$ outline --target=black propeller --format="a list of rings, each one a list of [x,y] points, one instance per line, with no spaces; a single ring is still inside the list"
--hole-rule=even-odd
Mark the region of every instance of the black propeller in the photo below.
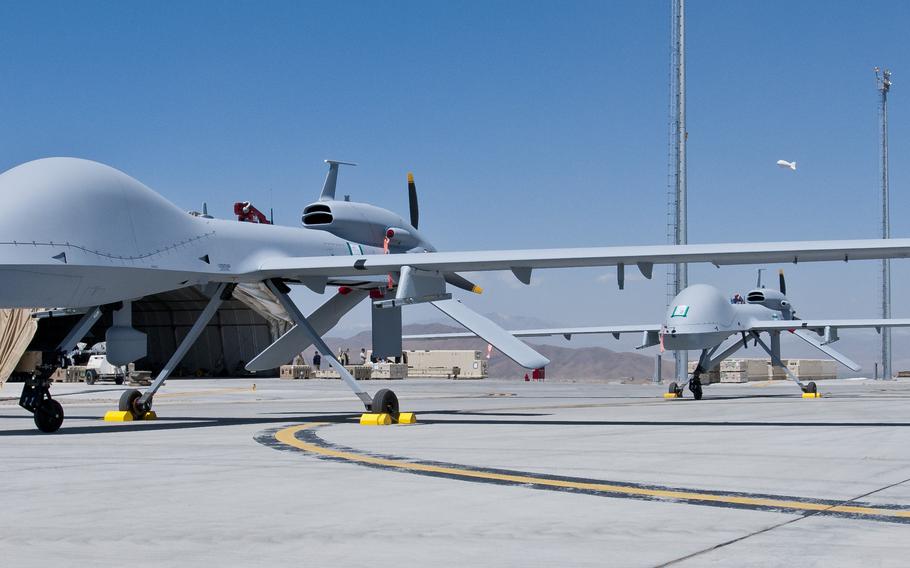
[[[416,230],[418,228],[419,214],[419,210],[416,186],[413,174],[409,172],[407,175],[408,183],[410,223]]]
[[[463,290],[478,294],[482,293],[483,289],[455,272],[447,272],[443,274],[444,278],[447,283]]]
[[[785,280],[784,271],[785,270],[781,269],[779,271],[779,289],[782,294],[786,295],[786,284]]]
[[[416,186],[413,174],[409,172],[407,175],[410,219],[410,223],[413,228],[417,229],[419,220],[419,207]],[[481,287],[460,275],[453,272],[445,272],[443,275],[446,282],[451,285],[463,290],[479,294],[483,291]]]

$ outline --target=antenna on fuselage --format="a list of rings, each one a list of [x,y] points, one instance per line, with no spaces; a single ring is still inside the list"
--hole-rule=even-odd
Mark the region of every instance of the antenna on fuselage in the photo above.
[[[338,171],[339,165],[344,165],[357,166],[353,163],[326,159],[325,163],[329,164],[329,171],[325,180],[323,188],[318,201],[331,201],[335,199],[335,195]]]

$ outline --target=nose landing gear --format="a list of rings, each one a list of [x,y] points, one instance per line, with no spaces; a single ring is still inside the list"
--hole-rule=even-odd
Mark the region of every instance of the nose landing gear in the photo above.
[[[52,433],[58,431],[64,420],[64,412],[61,404],[55,400],[48,398],[40,403],[34,410],[34,421],[39,430],[46,433]]]
[[[54,369],[54,365],[42,364],[25,382],[19,402],[21,407],[33,413],[34,423],[43,433],[52,433],[57,431],[61,426],[64,420],[64,414],[62,405],[51,397],[49,389],[51,375]]]
[[[690,390],[693,394],[695,400],[701,400],[703,395],[702,386],[698,372],[697,368],[693,376],[690,380],[688,385]]]
[[[703,396],[702,385],[700,378],[700,371],[697,367],[688,383],[688,388],[692,393],[695,400],[701,400]],[[669,386],[668,392],[666,396],[670,398],[683,398],[684,387],[673,381]]]

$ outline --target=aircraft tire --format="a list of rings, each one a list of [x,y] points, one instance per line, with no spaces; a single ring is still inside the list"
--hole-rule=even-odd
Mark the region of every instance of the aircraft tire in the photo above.
[[[809,382],[806,386],[806,390],[805,392],[813,394],[817,393],[817,387],[816,383],[812,382]]]
[[[689,388],[692,393],[695,400],[701,400],[703,395],[702,385],[699,379],[695,377],[689,381]]]
[[[85,370],[85,378],[84,382],[88,385],[93,385],[97,379],[97,375],[95,371],[91,369]]]
[[[371,406],[371,412],[376,413],[386,413],[390,415],[393,420],[397,421],[399,414],[399,403],[397,397],[393,391],[389,389],[381,389],[374,394]]]
[[[669,384],[668,393],[671,394],[678,394],[679,388],[676,382],[672,382]]]
[[[61,426],[64,420],[64,414],[62,406],[56,400],[50,399],[46,399],[37,406],[34,412],[34,421],[39,430],[45,433],[52,433],[57,431]]]
[[[141,396],[141,392],[136,389],[129,389],[123,392],[119,400],[118,407],[119,411],[128,411],[132,413],[135,418],[137,418],[142,414],[136,403]]]

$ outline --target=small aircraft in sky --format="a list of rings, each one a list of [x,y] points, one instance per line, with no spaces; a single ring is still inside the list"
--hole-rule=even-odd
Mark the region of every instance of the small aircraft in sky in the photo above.
[[[775,163],[782,168],[787,169],[794,171],[797,169],[797,164],[795,160],[791,162],[781,159]]]
[[[738,294],[729,300],[715,287],[705,284],[694,284],[681,291],[671,302],[662,323],[654,324],[514,330],[510,332],[516,337],[564,336],[568,341],[574,335],[611,334],[618,339],[621,334],[640,333],[644,335],[639,349],[660,345],[661,350],[701,350],[700,358],[687,386],[696,400],[703,396],[701,376],[715,368],[724,360],[752,342],[768,355],[773,366],[779,367],[806,393],[817,394],[817,386],[814,382],[802,383],[782,361],[780,340],[782,333],[790,333],[853,371],[859,371],[862,367],[830,346],[839,339],[838,330],[850,328],[873,328],[879,331],[885,327],[910,327],[910,319],[800,319],[786,295],[786,282],[783,270],[779,271],[779,291],[762,287],[760,270],[756,288],[748,292],[744,298]],[[404,335],[405,340],[467,338],[475,336],[470,333],[457,332],[436,334]],[[684,386],[671,381],[668,393],[682,398]],[[767,344],[761,336],[764,332],[769,336]]]
[[[372,301],[374,353],[380,357],[401,354],[401,307],[428,302],[527,369],[544,367],[549,361],[522,341],[452,297],[449,286],[481,292],[459,272],[510,270],[521,283],[530,283],[533,269],[616,266],[622,282],[625,267],[634,265],[648,279],[655,264],[710,262],[715,265],[905,258],[910,256],[910,239],[820,241],[437,252],[418,228],[417,188],[409,182],[410,219],[377,206],[334,198],[340,162],[328,160],[329,168],[319,199],[303,209],[302,228],[219,219],[184,211],[127,174],[97,162],[73,158],[47,158],[28,162],[0,174],[0,196],[6,207],[0,235],[0,308],[76,308],[85,312],[66,337],[49,348],[38,370],[24,385],[19,405],[32,413],[41,431],[55,432],[65,419],[62,407],[50,394],[50,375],[104,312],[111,313],[113,324],[106,332],[107,359],[119,366],[145,357],[148,338],[132,326],[132,299],[196,285],[211,299],[147,390],[125,390],[118,408],[141,420],[152,408],[154,395],[199,336],[220,305],[239,286],[250,286],[274,298],[296,325],[246,365],[249,370],[269,369],[285,363],[310,344],[316,347],[368,410],[398,415],[398,399],[389,388],[370,395],[341,364],[321,338],[348,312],[367,297]],[[309,316],[302,314],[288,295],[293,284],[300,284],[321,295],[330,287],[338,292]]]

